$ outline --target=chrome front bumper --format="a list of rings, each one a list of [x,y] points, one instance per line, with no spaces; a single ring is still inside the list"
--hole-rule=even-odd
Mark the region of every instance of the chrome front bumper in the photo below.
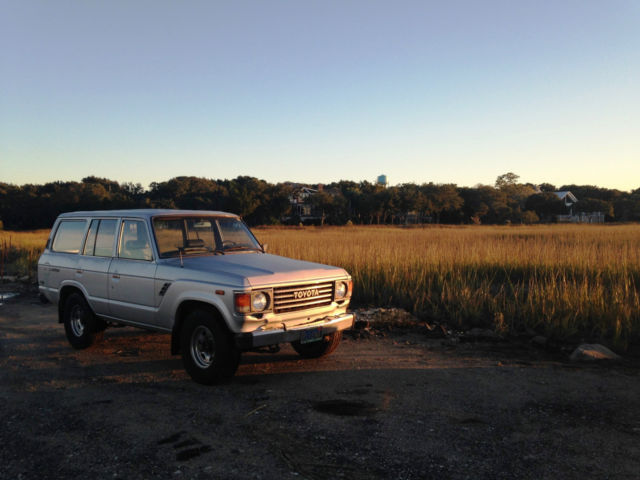
[[[237,347],[243,350],[282,343],[289,343],[300,340],[302,333],[305,331],[321,327],[323,336],[352,327],[355,319],[354,314],[350,313],[341,314],[341,315],[324,317],[310,322],[288,327],[283,324],[279,327],[274,326],[269,328],[245,333],[240,333],[235,335],[235,342]]]

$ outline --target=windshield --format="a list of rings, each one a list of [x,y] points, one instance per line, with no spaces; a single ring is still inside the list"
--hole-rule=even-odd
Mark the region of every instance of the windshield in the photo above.
[[[153,219],[153,226],[160,257],[164,258],[183,255],[222,254],[230,252],[253,251],[262,251],[261,247],[253,235],[246,226],[239,218],[231,217],[216,217],[212,216],[202,217],[157,217]]]

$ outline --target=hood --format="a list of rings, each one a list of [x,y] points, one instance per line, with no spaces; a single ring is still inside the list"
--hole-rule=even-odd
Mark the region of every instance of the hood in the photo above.
[[[316,263],[298,260],[270,254],[254,253],[236,253],[231,254],[212,256],[186,257],[183,260],[184,269],[210,274],[215,277],[233,278],[242,283],[248,282],[251,287],[293,282],[314,281],[347,276],[347,272],[342,268]],[[180,265],[180,259],[171,259],[170,264]]]

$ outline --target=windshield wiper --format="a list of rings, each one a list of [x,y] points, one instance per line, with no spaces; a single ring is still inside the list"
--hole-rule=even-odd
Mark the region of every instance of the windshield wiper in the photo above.
[[[259,251],[263,251],[257,248],[248,246],[237,245],[235,246],[231,246],[224,248],[224,251],[238,251],[242,250]]]
[[[194,254],[203,253],[212,253],[216,255],[224,255],[225,251],[222,249],[214,249],[210,247],[178,247],[175,251],[166,252],[161,256],[164,258],[169,257],[173,257],[190,256]]]

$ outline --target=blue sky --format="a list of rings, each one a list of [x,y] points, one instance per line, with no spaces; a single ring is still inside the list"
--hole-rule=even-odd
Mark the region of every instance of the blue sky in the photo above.
[[[371,181],[384,172],[392,184],[433,182],[463,185],[492,184],[497,176],[512,170],[525,182],[578,183],[630,190],[640,185],[640,1],[348,1],[60,1],[0,0],[0,181],[17,184],[80,179],[90,174],[144,185],[182,175],[222,178],[250,175],[270,181],[329,182],[342,179]]]

